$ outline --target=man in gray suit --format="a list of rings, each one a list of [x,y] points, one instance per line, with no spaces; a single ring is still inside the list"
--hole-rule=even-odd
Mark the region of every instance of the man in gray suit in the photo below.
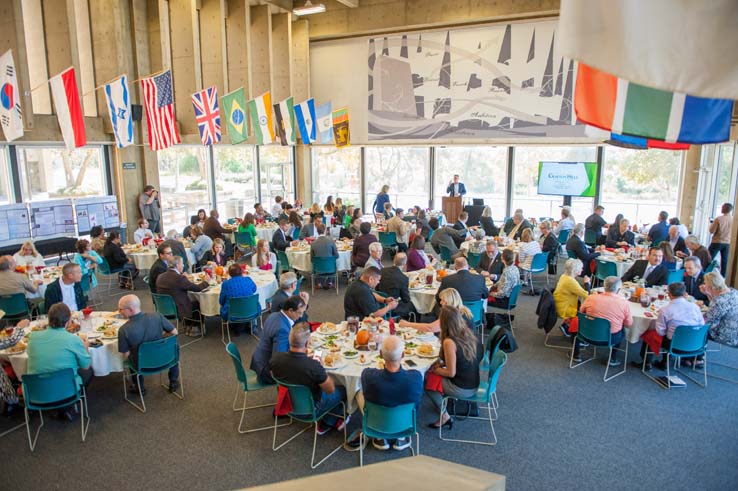
[[[329,234],[329,230],[323,223],[319,223],[315,225],[318,236],[318,238],[313,241],[310,247],[311,257],[338,257],[338,251],[335,243]],[[333,286],[331,279],[323,277],[324,278],[318,277],[318,287],[332,288]]]
[[[316,224],[322,224],[322,220],[320,216],[316,214],[316,217],[309,223],[302,226],[300,231],[299,238],[300,240],[304,240],[307,237],[316,237],[319,235],[317,232]]]
[[[430,228],[433,230],[433,234],[431,238],[431,245],[436,252],[440,254],[440,247],[443,246],[450,250],[452,256],[458,252],[458,248],[456,244],[455,239],[463,242],[467,235],[467,230],[457,230],[450,226],[439,227],[439,223],[436,217],[429,219]]]

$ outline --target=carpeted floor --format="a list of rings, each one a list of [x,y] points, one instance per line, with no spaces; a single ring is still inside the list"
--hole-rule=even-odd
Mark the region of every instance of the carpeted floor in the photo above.
[[[688,388],[665,391],[634,369],[607,383],[601,382],[605,364],[599,360],[570,371],[564,351],[543,347],[543,333],[536,328],[534,311],[538,297],[523,297],[518,308],[515,333],[521,348],[510,357],[499,381],[499,419],[494,426],[500,443],[492,447],[443,442],[425,424],[435,418],[429,402],[425,400],[419,417],[421,453],[506,475],[508,489],[694,489],[717,490],[738,489],[738,386],[712,378],[705,390],[689,382]],[[16,431],[0,440],[4,462],[2,489],[226,489],[246,487],[358,466],[358,453],[339,452],[313,472],[309,467],[312,438],[306,433],[277,452],[271,451],[272,431],[241,435],[236,432],[240,414],[230,410],[236,384],[233,368],[221,342],[219,321],[211,318],[207,338],[181,350],[186,399],[182,401],[157,388],[153,380],[148,383],[147,413],[143,415],[122,400],[121,374],[95,379],[88,391],[92,420],[86,442],[80,442],[79,422],[65,424],[48,418],[34,453],[30,453],[24,429]],[[309,306],[311,320],[342,320],[342,295],[324,291],[316,292]],[[488,429],[482,421],[459,421],[453,428],[455,436],[478,434]],[[718,353],[710,353],[710,358],[738,366],[738,351],[724,348]],[[256,341],[245,334],[235,339],[247,364]],[[369,463],[402,456],[397,452],[379,452],[370,447],[364,456]],[[250,412],[250,424],[271,424],[270,410]],[[319,453],[341,443],[336,432],[319,439]],[[23,420],[22,414],[0,420],[0,432]],[[146,309],[153,309],[144,283],[136,285]],[[107,298],[99,310],[114,310],[119,295]],[[262,393],[251,401],[264,404],[274,398],[273,393]],[[631,345],[631,359],[637,358],[637,349]],[[351,421],[351,429],[361,424],[357,417]],[[286,437],[294,426],[279,430]],[[432,483],[418,483],[418,488],[427,489]]]

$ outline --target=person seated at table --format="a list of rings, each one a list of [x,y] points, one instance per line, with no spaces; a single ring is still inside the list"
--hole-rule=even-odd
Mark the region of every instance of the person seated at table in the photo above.
[[[310,340],[310,329],[305,323],[293,326],[290,331],[289,338],[289,351],[285,352],[274,353],[269,361],[269,365],[273,378],[288,384],[307,386],[310,390],[315,404],[315,413],[327,413],[317,424],[316,432],[320,435],[324,435],[334,427],[341,432],[348,422],[331,414],[340,412],[340,403],[346,401],[346,388],[335,384],[332,378],[328,377],[326,372],[321,363],[307,356],[307,351]]]
[[[531,229],[525,229],[521,236],[521,246],[519,252],[519,268],[527,269],[531,268],[534,256],[542,252],[539,242],[533,239],[533,234]]]
[[[579,283],[576,278],[581,274],[583,267],[582,262],[578,259],[570,258],[565,262],[563,274],[559,278],[558,282],[553,293],[555,303],[558,317],[562,318],[564,321],[561,327],[564,334],[568,337],[571,332],[575,332],[576,328],[570,329],[570,324],[578,325],[577,318],[578,303],[589,296],[588,292]],[[590,277],[585,275],[582,282],[588,287],[590,283]],[[578,349],[575,350],[578,355]]]
[[[404,343],[400,337],[393,335],[383,338],[380,350],[384,365],[384,369],[372,368],[365,368],[361,374],[361,391],[356,394],[356,398],[360,411],[364,413],[365,401],[385,407],[395,407],[407,404],[415,404],[416,414],[419,413],[421,400],[423,395],[423,375],[417,370],[404,370],[401,363],[404,356]],[[372,439],[372,445],[379,450],[389,450],[390,446],[395,450],[405,450],[413,444],[409,436],[388,441],[384,439]],[[360,430],[353,433],[344,446],[349,451],[359,451],[361,436]]]
[[[213,239],[211,248],[205,252],[199,262],[202,267],[208,266],[209,267],[225,266],[228,260],[225,250],[225,244],[223,240],[219,239]]]
[[[367,222],[362,222],[360,225],[360,231],[361,235],[354,240],[351,257],[352,266],[363,268],[370,256],[369,245],[378,241],[376,236],[371,233],[371,224]]]
[[[37,251],[33,242],[29,240],[23,243],[19,251],[12,255],[16,265],[26,267],[45,267],[44,257]]]
[[[522,234],[523,230],[528,229],[532,229],[532,225],[523,217],[522,213],[515,213],[511,220],[512,220],[513,226],[507,236],[508,237],[514,240],[519,240]]]
[[[466,230],[457,230],[450,226],[445,226],[441,227],[437,218],[434,217],[429,220],[429,224],[432,234],[430,241],[432,247],[437,254],[440,254],[441,250],[441,246],[445,247],[449,249],[452,259],[459,251],[457,244],[463,242],[467,236]]]
[[[510,232],[516,225],[513,219],[514,216],[517,215],[524,216],[523,209],[516,209],[513,214],[513,217],[508,218],[505,222],[501,231],[501,233],[509,237]]]
[[[133,263],[132,259],[127,256],[123,250],[121,244],[121,238],[119,233],[115,231],[111,231],[107,237],[103,253],[104,257],[108,263],[111,271],[119,273],[119,283],[121,288],[134,289],[132,281],[138,276],[139,272]],[[121,277],[120,273],[127,270],[130,274],[130,278],[126,277]]]
[[[291,296],[283,302],[281,309],[277,312],[271,313],[264,322],[259,341],[253,353],[250,365],[250,369],[256,372],[258,380],[264,384],[275,384],[270,372],[269,363],[274,353],[285,352],[289,350],[289,335],[292,328],[298,325],[298,320],[304,316],[306,305],[300,296]]]
[[[635,235],[629,228],[630,224],[629,220],[622,218],[618,221],[618,225],[612,224],[608,229],[605,245],[608,248],[620,248],[635,247]]]
[[[237,233],[244,233],[249,232],[251,239],[250,243],[251,247],[255,247],[258,235],[255,226],[255,215],[251,213],[246,213],[243,219],[240,223],[237,229]]]
[[[622,283],[618,276],[608,276],[603,283],[604,293],[589,295],[581,305],[580,312],[593,317],[607,319],[610,323],[610,330],[613,347],[619,347],[624,337],[623,327],[632,327],[633,321],[628,301],[619,294]],[[609,366],[617,366],[622,363],[618,358],[618,351],[612,350]],[[581,361],[580,351],[581,347],[580,343],[575,343],[574,350],[574,361]]]
[[[264,239],[258,239],[256,250],[251,259],[251,263],[252,267],[267,271],[276,271],[277,263],[277,258],[276,254],[270,251],[268,241]]]
[[[444,396],[465,398],[473,397],[477,391],[480,381],[479,364],[483,355],[483,348],[473,331],[469,330],[459,311],[450,307],[442,307],[439,318],[441,329],[440,333],[441,349],[438,360],[431,365],[428,372],[441,377],[442,392],[427,389],[426,393],[440,415],[440,424],[452,430],[453,420],[447,412],[441,413],[442,400]],[[426,425],[431,428],[439,429],[439,420]]]
[[[561,218],[555,226],[554,231],[555,235],[559,235],[564,230],[571,230],[576,226],[576,222],[571,212],[571,208],[568,206],[562,206],[560,214],[561,214]]]
[[[44,298],[45,305],[50,306],[55,304],[61,302],[68,306],[71,311],[79,311],[86,307],[88,299],[83,293],[81,285],[82,273],[79,265],[75,263],[66,263],[62,269],[62,276],[47,285]]]
[[[381,271],[371,266],[364,269],[359,279],[349,284],[344,297],[344,306],[345,318],[353,316],[361,318],[369,316],[376,317],[384,317],[388,312],[397,308],[398,302],[393,298],[386,298],[379,295],[373,291],[379,282],[381,277]],[[384,306],[380,308],[383,303]]]
[[[453,226],[454,229],[459,230],[468,231],[467,223],[468,219],[468,213],[466,212],[461,212]]]
[[[27,292],[33,294],[37,293],[39,286],[43,284],[43,279],[36,279],[32,281],[24,274],[15,273],[16,263],[10,255],[0,256],[0,295],[24,294]]]
[[[683,252],[677,252],[676,255],[680,258],[685,258],[689,256],[694,256],[698,257],[705,268],[712,262],[712,256],[706,247],[701,244],[699,238],[693,235],[689,235],[685,240],[685,243],[687,250]]]
[[[393,207],[391,203],[387,202],[388,203],[384,203],[384,209],[382,215],[382,217],[386,222],[394,216],[393,211]]]
[[[261,222],[265,220],[269,215],[263,207],[261,203],[255,203],[254,206],[254,213],[255,219]]]
[[[667,221],[668,219],[668,212],[664,211],[661,211],[658,216],[658,220],[657,223],[651,226],[648,233],[648,239],[651,244],[656,245],[663,241],[668,239],[669,234],[668,233],[669,226]]]
[[[439,291],[438,295],[440,308],[447,306],[457,309],[461,312],[463,318],[470,330],[475,331],[473,316],[472,312],[465,306],[457,290],[453,288],[449,288]],[[401,318],[399,325],[401,327],[411,327],[421,332],[440,333],[440,322],[437,316],[436,319],[428,323],[418,322],[410,322]]]
[[[657,247],[650,247],[647,260],[637,260],[622,277],[623,282],[633,281],[637,278],[644,280],[647,287],[666,285],[668,282],[669,270],[662,264],[663,258],[663,253],[661,249]]]
[[[142,244],[145,238],[154,239],[154,234],[149,228],[149,224],[147,220],[143,218],[138,220],[138,227],[134,233],[134,240],[136,244]]]
[[[285,272],[280,275],[279,280],[279,290],[272,296],[270,304],[271,305],[270,310],[272,313],[280,311],[285,300],[293,295],[299,295],[303,300],[306,306],[304,316],[297,321],[308,322],[307,310],[309,307],[309,301],[310,295],[306,292],[297,291],[297,275],[292,272]]]
[[[495,237],[499,235],[499,228],[495,226],[494,221],[492,217],[492,212],[490,206],[485,206],[482,212],[480,219],[480,226],[484,231],[485,236],[490,237]]]
[[[221,319],[225,321],[229,321],[229,299],[236,298],[249,297],[257,292],[257,286],[251,277],[244,274],[241,265],[234,263],[229,266],[228,271],[230,278],[222,283],[219,296],[220,312]],[[233,336],[240,336],[240,330],[237,326],[233,325]]]
[[[596,245],[601,245],[605,243],[605,237],[602,233],[602,228],[608,224],[601,215],[604,213],[605,206],[599,205],[595,207],[593,214],[586,218],[585,223],[585,231],[590,231],[595,234],[596,241]]]
[[[475,269],[483,276],[495,282],[500,276],[503,270],[504,266],[502,262],[502,256],[498,249],[497,244],[494,240],[490,239],[486,241],[485,247],[485,251],[482,255]]]
[[[283,203],[283,197],[278,195],[274,198],[274,202],[271,209],[271,214],[273,217],[277,217],[282,214],[283,210],[282,201]]]
[[[214,239],[218,238],[225,241],[226,237],[231,231],[227,229],[222,226],[219,220],[219,212],[215,209],[210,211],[210,216],[206,219],[204,224],[202,228],[204,234],[214,240]]]
[[[668,242],[672,249],[675,255],[680,251],[686,253],[688,252],[684,239],[680,236],[679,231],[679,227],[675,225],[671,225],[669,228],[669,235],[668,240],[663,242]]]
[[[197,263],[200,264],[207,251],[211,249],[213,245],[213,241],[209,236],[205,235],[199,226],[194,226],[191,230],[192,243],[191,244],[190,249],[194,256]]]
[[[406,271],[408,272],[417,271],[425,268],[425,267],[433,265],[436,259],[432,256],[429,258],[425,251],[426,241],[422,235],[416,235],[413,240],[407,255]]]
[[[104,247],[106,242],[106,238],[104,229],[101,225],[97,225],[92,227],[90,231],[91,241],[90,240],[92,249],[100,255],[104,257]]]
[[[97,279],[95,273],[97,265],[102,263],[103,261],[102,257],[96,252],[91,249],[90,242],[84,239],[80,239],[75,244],[76,253],[74,255],[72,261],[80,266],[82,276],[89,275],[90,281],[90,287],[93,288],[97,286]]]
[[[420,210],[416,216],[415,225],[415,230],[413,233],[414,236],[420,235],[427,241],[431,231],[429,221],[426,217],[426,211]],[[413,237],[409,237],[411,242]]]
[[[151,293],[157,293],[156,281],[160,275],[168,270],[168,262],[173,256],[173,252],[170,246],[162,242],[157,248],[158,258],[152,265],[149,271],[149,285]]]
[[[383,252],[383,248],[380,242],[374,242],[369,245],[370,256],[365,263],[365,267],[374,267],[381,271],[383,268],[382,262],[381,260]]]
[[[353,218],[351,223],[348,229],[349,234],[353,240],[357,239],[361,234],[361,230],[362,218]],[[371,225],[370,228],[371,230]]]
[[[88,386],[93,376],[87,339],[68,332],[66,328],[70,325],[71,312],[68,306],[63,303],[56,303],[48,308],[48,329],[30,332],[26,353],[27,357],[27,374],[49,373],[68,368],[73,369],[76,374],[75,381],[78,388],[82,385]],[[68,406],[57,411],[62,419],[72,421],[75,416],[74,406]]]
[[[283,201],[282,204],[282,208],[280,213],[277,217],[277,219],[283,219],[289,221],[289,216],[293,210],[293,206],[285,201]]]
[[[169,237],[160,244],[168,245],[172,249],[172,254],[182,257],[184,263],[184,267],[186,271],[190,268],[189,262],[185,247],[183,242],[179,240],[176,236],[170,236],[170,234],[167,234]],[[173,230],[169,232],[174,232]]]
[[[683,224],[681,224],[679,217],[671,217],[668,222],[670,226],[677,226],[678,230],[678,234],[682,239],[686,239],[689,234],[687,227]]]
[[[344,214],[341,224],[345,229],[348,229],[351,225],[355,208],[353,205],[348,205]]]
[[[198,221],[198,225],[202,228],[203,228],[208,217],[206,212],[205,209],[199,209],[197,213]]]
[[[333,216],[335,210],[335,206],[333,202],[333,197],[334,196],[331,195],[327,196],[326,201],[323,207],[324,216],[328,217]]]
[[[331,257],[338,258],[339,256],[336,244],[330,236],[330,230],[321,222],[317,222],[316,229],[319,237],[313,241],[310,246],[310,250],[311,258],[324,258]],[[317,284],[318,288],[333,288],[333,280],[329,277],[318,277]]]
[[[293,239],[289,234],[290,228],[289,221],[281,217],[278,222],[278,226],[274,233],[272,237],[272,243],[275,251],[280,251],[285,252],[290,245]]]
[[[674,254],[674,252],[669,241],[662,241],[658,246],[661,251],[663,255],[663,259],[662,264],[670,271],[676,270],[677,264],[677,260]]]
[[[477,229],[469,233],[472,238],[468,245],[467,255],[472,254],[480,255],[485,252],[486,242],[484,232],[482,229]]]
[[[189,298],[188,292],[199,292],[205,290],[209,285],[205,280],[197,284],[191,282],[183,273],[183,262],[181,257],[174,256],[168,260],[168,270],[158,276],[156,283],[156,287],[158,294],[171,296],[177,308],[178,318],[182,320],[186,323],[192,320],[193,312],[199,311],[199,304]],[[199,328],[190,325],[186,335],[194,337],[200,336]]]
[[[558,239],[552,232],[550,222],[546,220],[539,224],[539,229],[541,234],[538,240],[542,252],[548,254],[549,273],[556,273],[557,256],[559,247]]]
[[[515,253],[510,249],[503,249],[501,256],[502,262],[504,267],[497,282],[492,286],[488,300],[488,306],[504,309],[507,309],[509,305],[509,298],[514,287],[520,284],[520,273],[518,268],[514,265],[515,257]],[[493,317],[493,325],[508,325],[508,321],[507,317],[496,313]]]
[[[599,256],[600,252],[590,252],[590,249],[583,240],[584,236],[584,225],[580,223],[574,226],[566,243],[566,251],[574,254],[576,258],[580,260],[583,265],[582,274],[587,274],[591,272],[591,266],[592,260]]]
[[[335,201],[334,206],[333,216],[335,219],[337,225],[342,225],[346,210],[343,204],[342,198],[338,197]]]
[[[705,274],[701,290],[710,299],[710,307],[705,316],[705,323],[710,325],[708,337],[715,342],[732,347],[738,347],[738,291],[727,286],[718,270]],[[697,360],[697,368],[705,365]]]
[[[310,221],[306,224],[301,227],[299,236],[299,240],[303,240],[307,238],[318,238],[317,225],[322,223],[322,217],[318,215],[314,216],[316,217],[311,216]]]
[[[466,258],[462,257],[457,257],[454,261],[454,265],[455,273],[447,275],[440,281],[439,291],[449,288],[454,288],[459,294],[463,302],[474,302],[488,298],[489,291],[485,284],[485,280],[484,276],[471,273],[469,270],[469,266]],[[441,303],[438,292],[436,295],[436,302]]]
[[[166,336],[176,336],[178,332],[175,326],[161,314],[157,312],[151,313],[145,313],[141,311],[141,302],[138,296],[132,294],[123,296],[118,303],[118,312],[126,321],[118,331],[118,352],[122,353],[124,359],[128,359],[134,367],[138,369],[138,356],[139,348],[143,343],[162,339]],[[179,363],[168,370],[169,392],[176,392],[179,388]],[[129,392],[137,393],[140,387],[141,393],[145,396],[144,377],[137,376],[132,378],[132,385],[127,388]]]
[[[191,233],[191,231],[194,227],[199,226],[199,218],[195,215],[190,217],[190,224],[186,226],[183,230],[182,235],[183,238],[188,239],[192,238]]]
[[[683,281],[688,295],[692,296],[695,300],[703,302],[704,305],[709,305],[709,300],[706,295],[702,292],[701,287],[704,282],[704,274],[700,260],[694,256],[689,256],[684,261],[684,276]]]
[[[395,256],[393,262],[393,266],[381,269],[381,278],[375,289],[379,292],[398,300],[398,307],[392,311],[392,315],[407,319],[411,313],[415,313],[415,309],[410,299],[409,288],[409,278],[404,274],[403,270],[407,261],[407,255],[402,252],[398,252]]]
[[[290,235],[295,241],[299,238],[303,224],[302,218],[300,216],[296,211],[292,211],[289,215],[288,221],[290,225]]]
[[[396,242],[398,247],[398,251],[403,252],[408,252],[408,238],[410,230],[412,226],[410,223],[404,220],[404,210],[401,208],[397,208],[394,216],[387,221],[386,228],[386,232],[394,232],[396,237]]]

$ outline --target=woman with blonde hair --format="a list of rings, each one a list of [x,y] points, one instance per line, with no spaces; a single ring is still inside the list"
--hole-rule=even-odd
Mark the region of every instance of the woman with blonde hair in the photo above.
[[[225,244],[223,240],[219,238],[213,239],[211,248],[205,252],[200,261],[202,266],[225,266],[227,262],[227,257],[225,253]]]
[[[519,261],[518,268],[525,270],[530,270],[534,256],[542,252],[541,247],[538,241],[533,240],[533,233],[531,229],[527,228],[522,231],[521,238],[522,246],[519,251]]]
[[[257,243],[256,250],[251,259],[252,267],[267,271],[272,271],[276,270],[277,260],[276,255],[269,250],[268,242],[264,239],[260,239]]]
[[[473,316],[470,310],[464,306],[460,295],[456,289],[452,288],[446,288],[439,293],[440,306],[453,308],[459,311],[470,330],[474,334],[474,327]],[[400,320],[399,327],[409,327],[421,332],[426,332],[437,333],[441,331],[440,318],[428,323],[419,323]]]
[[[45,263],[42,255],[37,251],[33,242],[29,240],[24,242],[21,247],[20,250],[13,255],[13,259],[18,266],[44,267]]]
[[[579,307],[579,300],[583,301],[590,295],[579,283],[576,278],[582,272],[583,264],[580,259],[569,258],[565,263],[564,268],[564,272],[560,277],[553,294],[556,306],[557,315],[565,320],[561,327],[565,335],[569,335],[578,331],[578,321],[577,314]],[[579,355],[580,344],[575,342],[574,351],[574,362],[582,361]],[[588,276],[584,276],[583,280],[586,286],[591,282]]]

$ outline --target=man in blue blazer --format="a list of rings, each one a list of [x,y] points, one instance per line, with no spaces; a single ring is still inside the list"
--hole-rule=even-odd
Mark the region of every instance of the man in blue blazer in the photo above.
[[[622,277],[622,282],[632,281],[636,278],[644,279],[646,287],[668,285],[668,280],[669,272],[665,265],[662,264],[663,258],[663,252],[657,247],[650,247],[647,260],[637,260],[631,267]]]
[[[454,175],[452,180],[449,184],[446,191],[450,197],[458,196],[463,197],[467,192],[465,187],[463,183],[459,182],[459,175]]]

